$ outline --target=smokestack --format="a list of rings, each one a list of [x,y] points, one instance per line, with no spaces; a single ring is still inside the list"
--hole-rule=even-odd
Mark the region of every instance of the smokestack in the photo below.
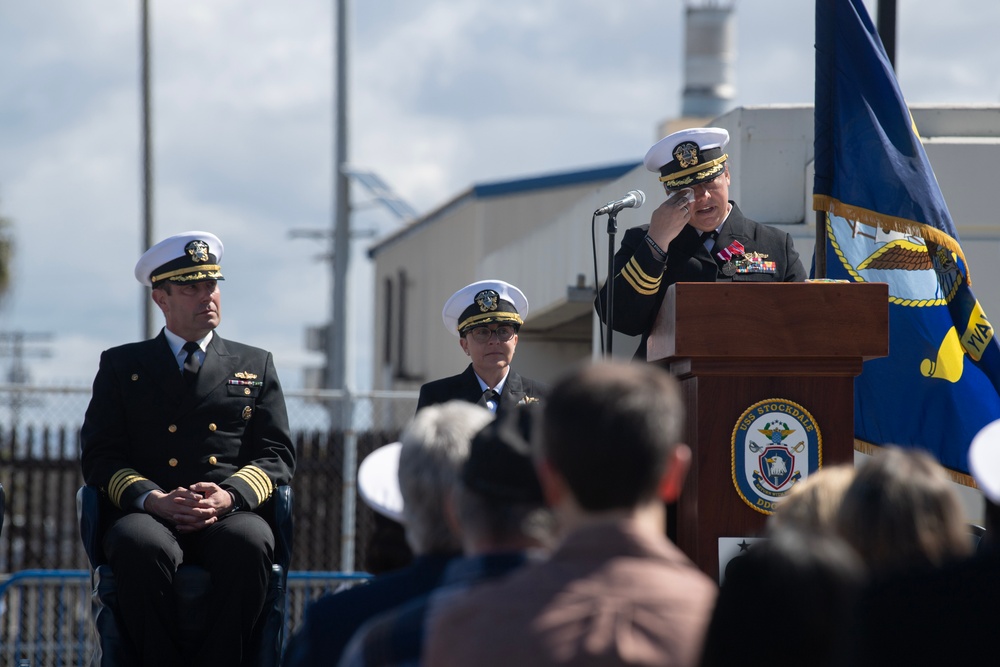
[[[714,118],[728,111],[736,93],[735,81],[736,37],[734,0],[727,2],[723,0],[687,0],[685,10],[685,30],[684,67],[685,83],[682,100],[682,117]]]

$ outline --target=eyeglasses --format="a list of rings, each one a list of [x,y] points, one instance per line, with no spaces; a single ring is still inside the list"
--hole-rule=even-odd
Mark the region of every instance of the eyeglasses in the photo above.
[[[513,326],[506,325],[502,325],[493,330],[485,326],[476,327],[468,331],[467,335],[474,339],[478,344],[485,344],[489,342],[494,335],[496,335],[497,341],[503,343],[509,341],[515,335],[516,331]]]

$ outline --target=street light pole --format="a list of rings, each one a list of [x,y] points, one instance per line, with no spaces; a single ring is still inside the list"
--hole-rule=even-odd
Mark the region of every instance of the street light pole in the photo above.
[[[346,7],[348,0],[336,0],[336,13],[335,48],[336,52],[335,75],[335,93],[336,97],[335,120],[334,188],[335,203],[333,238],[333,247],[331,304],[332,320],[327,341],[326,388],[344,390],[346,383],[347,283],[350,255],[350,221],[349,176],[346,169],[347,161],[347,52]]]
[[[148,0],[141,0],[141,99],[142,117],[143,221],[143,243],[140,253],[144,252],[153,245],[153,190],[150,86]],[[143,339],[153,338],[154,333],[153,304],[146,289],[141,287],[141,311],[143,319],[142,325]]]
[[[334,172],[335,200],[332,264],[332,320],[327,338],[327,388],[344,392],[340,401],[340,411],[330,408],[331,426],[334,430],[339,426],[343,433],[341,570],[348,572],[354,571],[357,441],[353,423],[353,402],[346,385],[347,280],[351,250],[349,184],[347,165],[347,0],[336,0],[336,63],[335,67],[336,115]]]

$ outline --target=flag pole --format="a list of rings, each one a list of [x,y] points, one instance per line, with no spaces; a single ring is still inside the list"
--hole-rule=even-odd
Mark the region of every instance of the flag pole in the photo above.
[[[815,210],[815,223],[816,227],[815,234],[814,267],[814,278],[819,279],[824,279],[827,277],[826,266],[826,248],[827,244],[826,211],[820,210]]]

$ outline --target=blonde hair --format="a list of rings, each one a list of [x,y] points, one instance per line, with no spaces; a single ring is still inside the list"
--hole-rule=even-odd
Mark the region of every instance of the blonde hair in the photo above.
[[[795,529],[815,534],[837,534],[836,519],[844,494],[856,475],[853,464],[839,464],[821,468],[802,481],[795,484],[779,505],[774,514],[769,517],[767,527],[770,532],[782,529]]]

